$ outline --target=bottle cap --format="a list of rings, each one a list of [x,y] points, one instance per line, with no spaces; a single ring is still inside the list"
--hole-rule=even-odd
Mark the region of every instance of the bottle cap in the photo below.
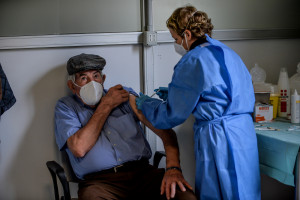
[[[297,96],[298,94],[296,89],[295,88],[293,95]]]

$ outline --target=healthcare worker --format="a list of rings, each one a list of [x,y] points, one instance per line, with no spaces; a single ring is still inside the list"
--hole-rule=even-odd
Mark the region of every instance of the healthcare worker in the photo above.
[[[251,115],[253,111],[255,99],[250,74],[240,57],[231,49],[222,43],[211,38],[213,26],[206,13],[197,10],[192,6],[186,6],[175,10],[167,21],[167,26],[172,36],[175,40],[175,50],[183,56],[174,68],[172,79],[165,91],[162,87],[159,95],[163,98],[167,96],[164,101],[152,98],[142,94],[136,101],[137,107],[154,126],[159,129],[170,129],[184,122],[192,113],[195,117],[194,132],[194,145],[196,161],[196,170],[195,187],[197,198],[202,200],[207,199],[219,199],[232,200],[236,199],[251,200],[260,199],[260,179],[257,140]]]

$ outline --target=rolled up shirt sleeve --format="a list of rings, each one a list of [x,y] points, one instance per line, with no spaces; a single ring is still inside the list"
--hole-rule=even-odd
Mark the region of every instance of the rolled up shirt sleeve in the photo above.
[[[75,112],[68,106],[63,102],[62,101],[58,101],[55,110],[55,127],[56,141],[60,150],[64,149],[68,138],[78,131],[82,126]]]

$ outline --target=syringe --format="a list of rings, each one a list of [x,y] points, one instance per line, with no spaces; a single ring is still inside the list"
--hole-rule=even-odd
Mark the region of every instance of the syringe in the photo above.
[[[150,96],[151,98],[161,90],[159,89]]]

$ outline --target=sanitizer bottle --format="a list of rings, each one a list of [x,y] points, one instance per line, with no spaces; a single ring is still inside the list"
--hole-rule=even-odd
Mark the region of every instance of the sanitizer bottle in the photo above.
[[[294,92],[294,93],[291,97],[291,123],[300,123],[300,95],[298,95],[296,88]]]
[[[278,82],[278,88],[280,96],[279,99],[278,112],[278,116],[281,117],[287,117],[288,114],[290,114],[290,91],[288,74],[286,70],[286,68],[281,68],[281,69]]]

